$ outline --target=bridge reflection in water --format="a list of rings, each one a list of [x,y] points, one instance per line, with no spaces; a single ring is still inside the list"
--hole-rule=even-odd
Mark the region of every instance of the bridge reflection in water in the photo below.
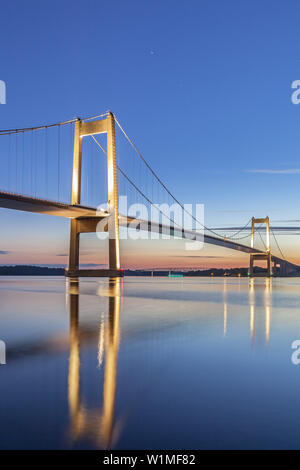
[[[70,435],[73,442],[83,439],[87,439],[99,447],[106,449],[112,448],[117,441],[121,430],[121,421],[115,419],[115,403],[117,380],[117,366],[120,338],[120,310],[122,299],[123,278],[109,278],[108,287],[99,293],[108,298],[108,316],[103,315],[100,323],[97,353],[97,361],[99,366],[104,366],[104,375],[103,394],[99,389],[99,397],[103,396],[103,404],[95,409],[89,409],[84,405],[81,397],[80,376],[80,340],[81,334],[80,323],[79,300],[80,295],[79,280],[71,279],[67,281],[67,291],[70,319],[70,350],[68,380],[68,398],[70,418]],[[249,278],[248,295],[250,314],[250,321],[249,325],[251,342],[253,348],[255,343],[255,332],[261,334],[264,330],[265,344],[267,345],[270,339],[272,278],[258,279]],[[230,310],[231,304],[228,298],[228,280],[224,278],[223,291],[223,334],[225,338],[230,328]],[[256,323],[256,302],[259,315]],[[261,299],[255,299],[262,294],[262,306]],[[261,318],[264,311],[264,320]],[[241,290],[246,286],[241,285]]]
[[[300,279],[256,278],[144,278],[92,279],[80,278],[79,282],[60,278],[3,277],[0,284],[1,300],[1,335],[7,346],[7,364],[0,367],[0,419],[3,432],[0,441],[0,448],[69,449],[98,449],[167,448],[179,449],[198,448],[251,448],[256,444],[263,448],[299,448],[297,430],[300,422],[299,399],[299,369],[291,363],[292,343],[300,330]],[[68,304],[65,310],[66,283]]]
[[[105,449],[110,448],[114,443],[119,433],[120,424],[114,424],[117,367],[120,333],[119,318],[120,320],[121,284],[122,280],[119,278],[110,278],[107,292],[108,300],[108,316],[106,321],[103,317],[100,325],[98,347],[98,363],[100,367],[104,361],[105,366],[103,392],[103,406],[96,409],[87,409],[82,403],[80,389],[80,331],[79,308],[79,281],[74,279],[70,280],[69,289],[70,323],[70,351],[68,385],[68,397],[71,427],[71,436],[74,441],[80,438],[87,438],[93,441],[99,446]]]
[[[266,346],[269,342],[270,336],[271,314],[271,310],[272,284],[272,278],[266,277],[264,280],[264,286],[260,283],[255,284],[255,278],[249,278],[249,292],[248,296],[249,300],[250,316],[250,335],[252,344],[254,347],[255,339],[255,333],[256,329],[255,325],[256,305],[256,295],[259,291],[263,290],[263,299],[265,318],[265,323],[264,327],[265,333],[265,340]],[[227,288],[227,279],[224,279],[223,296],[223,334],[224,338],[227,334],[228,322],[228,311]],[[260,305],[259,307],[260,311],[261,309]]]
[[[265,286],[259,286],[264,289],[263,295],[264,294],[263,298],[265,317],[265,341],[267,345],[269,343],[270,335],[271,313],[271,306],[272,284],[272,278],[265,278]],[[254,280],[252,277],[249,281],[249,296],[250,318],[250,332],[252,344],[254,345],[255,339],[255,308],[256,304],[255,299],[255,287]]]

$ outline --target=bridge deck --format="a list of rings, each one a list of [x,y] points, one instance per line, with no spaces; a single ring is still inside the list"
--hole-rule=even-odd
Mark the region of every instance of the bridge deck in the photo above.
[[[0,207],[15,210],[25,211],[33,213],[47,214],[66,218],[89,217],[99,217],[99,214],[97,214],[96,209],[80,205],[76,206],[54,201],[40,199],[22,195],[0,191]]]
[[[24,211],[35,213],[52,215],[67,218],[95,218],[95,224],[104,217],[109,215],[104,211],[101,217],[96,209],[80,205],[72,205],[49,200],[45,200],[17,194],[0,191],[0,207],[8,209]],[[203,235],[194,231],[185,230],[184,233],[182,230],[172,227],[168,227],[175,235],[188,240],[196,240],[234,250],[246,253],[263,253],[262,251],[236,242],[206,234]],[[127,226],[133,222],[143,231],[162,233],[167,227],[158,223],[153,223],[120,215],[119,222],[121,226]],[[285,261],[278,257],[272,256],[273,260],[279,263]]]

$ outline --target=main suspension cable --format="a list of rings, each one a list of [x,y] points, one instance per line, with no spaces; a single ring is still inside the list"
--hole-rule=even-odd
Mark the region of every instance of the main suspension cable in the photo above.
[[[271,227],[271,231],[275,241],[278,249],[283,259],[286,260],[286,259],[279,245],[276,237],[274,232],[272,228]]]
[[[70,120],[68,120],[56,123],[30,127],[25,128],[9,129],[0,129],[0,135],[18,134],[19,133],[38,130],[47,129],[54,127],[60,126],[62,125],[71,124],[77,121],[83,121],[83,122],[92,120],[103,117],[108,115],[108,112],[102,114],[94,116],[81,119],[77,117]]]
[[[219,238],[223,238],[225,237],[221,237],[218,233],[207,227],[197,219],[194,215],[189,213],[185,208],[179,201],[172,193],[162,181],[156,173],[145,159],[139,151],[135,145],[129,137],[117,119],[115,115],[114,116],[115,121],[127,140],[140,158],[156,179],[176,203],[191,217],[206,230]],[[227,237],[224,238],[230,239],[233,237],[231,236]],[[249,221],[248,221],[245,227],[249,224]],[[236,232],[239,233],[240,231]]]
[[[121,174],[125,177],[128,182],[136,189],[141,196],[145,198],[145,200],[158,210],[163,216],[167,217],[170,221],[171,222],[176,225],[183,231],[183,227],[181,226],[172,219],[166,214],[158,208],[156,204],[151,201],[143,192],[143,191],[139,189],[137,186],[126,174],[119,166],[120,165],[116,165]],[[107,154],[106,150],[101,146],[101,145],[95,137],[96,136],[92,135],[91,136],[95,142],[103,152],[106,156]]]

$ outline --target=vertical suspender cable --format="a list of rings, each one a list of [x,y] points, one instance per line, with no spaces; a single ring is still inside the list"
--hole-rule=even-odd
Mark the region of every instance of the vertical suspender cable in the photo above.
[[[45,180],[46,196],[48,199],[48,130],[46,127],[45,132]]]
[[[58,127],[58,158],[57,162],[58,176],[58,199],[59,201],[60,193],[60,142],[61,138],[60,133],[60,124]]]
[[[15,147],[16,153],[16,157],[15,159],[16,163],[16,167],[15,182],[15,191],[18,192],[17,190],[18,188],[18,144],[17,133],[16,136],[16,149]]]
[[[22,195],[24,192],[24,174],[25,158],[25,148],[24,135],[24,131],[22,134]]]
[[[33,131],[31,134],[31,143],[30,160],[30,194],[33,195]]]
[[[9,145],[8,162],[8,189],[11,190],[11,185],[10,187],[11,181],[11,154],[12,138],[10,133],[9,138]]]
[[[86,170],[86,200],[88,204],[88,172],[89,174],[88,169],[89,155],[90,151],[88,153],[87,151],[86,162],[86,166],[85,164]],[[90,149],[90,145],[89,148]]]
[[[37,190],[37,134],[35,134],[34,137],[34,192],[36,198]]]
[[[95,155],[94,148],[91,155],[91,164],[92,169],[91,174],[91,180],[92,190],[91,194],[92,202],[93,206],[95,204],[94,197],[94,153]]]
[[[31,196],[32,192],[32,154],[33,148],[32,150],[33,144],[32,145],[33,140],[32,131],[30,134],[29,151],[29,193]]]
[[[70,149],[68,153],[70,156],[73,154],[73,136],[74,134],[73,125],[72,122],[68,128],[69,130],[68,145]],[[71,178],[69,178],[69,174],[68,172],[68,177],[67,182],[68,180],[68,194],[71,194],[72,190],[72,171],[73,165],[71,162],[70,166],[71,170]],[[69,161],[68,163],[68,168],[69,166]],[[69,203],[69,198],[67,200]],[[70,191],[69,189],[70,187]]]

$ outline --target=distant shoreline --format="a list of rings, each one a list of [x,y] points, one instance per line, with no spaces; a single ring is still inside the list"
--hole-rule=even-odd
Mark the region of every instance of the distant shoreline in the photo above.
[[[125,270],[123,275],[127,276],[162,277],[174,276],[193,277],[205,277],[209,276],[224,277],[226,276],[231,277],[248,277],[248,268],[243,267],[241,268],[232,268],[228,269],[218,268],[213,268],[202,270],[193,270],[189,271],[171,270],[170,271],[164,270],[159,271],[141,270]],[[0,276],[65,276],[65,268],[55,267],[23,265],[8,265],[6,266],[0,266]],[[257,275],[264,275],[266,272],[265,268],[255,267],[253,272]]]

